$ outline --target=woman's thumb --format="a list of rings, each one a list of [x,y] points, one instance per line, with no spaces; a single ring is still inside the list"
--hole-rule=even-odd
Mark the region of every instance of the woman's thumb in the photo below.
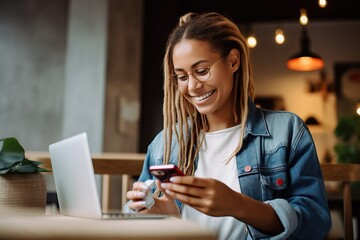
[[[166,195],[166,191],[165,189],[161,187],[161,181],[157,179],[156,178],[156,183],[155,181],[157,189],[161,191],[163,194],[162,196],[170,200],[173,200],[174,198],[167,194]]]

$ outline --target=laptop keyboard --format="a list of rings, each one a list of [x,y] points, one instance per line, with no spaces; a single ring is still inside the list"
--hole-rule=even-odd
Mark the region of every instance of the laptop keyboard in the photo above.
[[[115,213],[103,213],[103,219],[161,219],[170,217],[169,215],[153,214],[148,214],[130,213],[120,213],[122,212],[117,213],[113,212]]]

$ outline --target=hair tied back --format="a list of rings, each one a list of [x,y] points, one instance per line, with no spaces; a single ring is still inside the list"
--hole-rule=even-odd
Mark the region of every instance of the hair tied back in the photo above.
[[[183,26],[186,23],[195,18],[198,14],[196,14],[191,12],[189,13],[188,13],[180,17],[179,22],[179,26]]]

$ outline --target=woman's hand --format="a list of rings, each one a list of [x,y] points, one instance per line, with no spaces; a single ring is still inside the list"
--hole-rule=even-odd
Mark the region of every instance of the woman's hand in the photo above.
[[[229,216],[233,215],[235,209],[239,209],[239,204],[241,207],[241,194],[234,191],[225,184],[218,180],[207,178],[199,178],[191,176],[183,176],[179,177],[172,177],[169,183],[162,183],[161,186],[169,197],[175,198],[187,205],[192,207],[208,215],[215,216]]]
[[[284,229],[277,215],[271,205],[258,201],[238,192],[234,191],[225,184],[218,180],[207,178],[199,178],[191,176],[182,176],[180,177],[172,177],[169,183],[162,183],[161,186],[169,198],[171,197],[179,200],[185,204],[192,207],[205,214],[212,216],[231,216],[262,231],[271,235],[280,234]]]
[[[165,193],[160,197],[154,197],[155,203],[150,209],[145,208],[146,203],[144,199],[146,195],[149,190],[147,186],[144,182],[134,182],[132,191],[128,191],[126,195],[129,200],[131,200],[128,205],[129,208],[136,211],[140,213],[163,214],[167,214],[176,216],[180,217],[180,212],[173,197],[170,196],[163,191],[165,190],[161,188],[159,180],[156,180],[156,184],[159,190]]]

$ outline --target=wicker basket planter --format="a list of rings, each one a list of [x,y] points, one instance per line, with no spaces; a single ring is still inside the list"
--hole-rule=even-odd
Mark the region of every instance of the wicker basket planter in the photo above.
[[[9,173],[8,174],[0,175],[0,209],[8,211],[15,211],[21,209],[29,209],[36,210],[37,213],[45,214],[46,200],[46,194],[47,190],[46,185],[46,180],[44,175],[40,173],[29,174]]]

